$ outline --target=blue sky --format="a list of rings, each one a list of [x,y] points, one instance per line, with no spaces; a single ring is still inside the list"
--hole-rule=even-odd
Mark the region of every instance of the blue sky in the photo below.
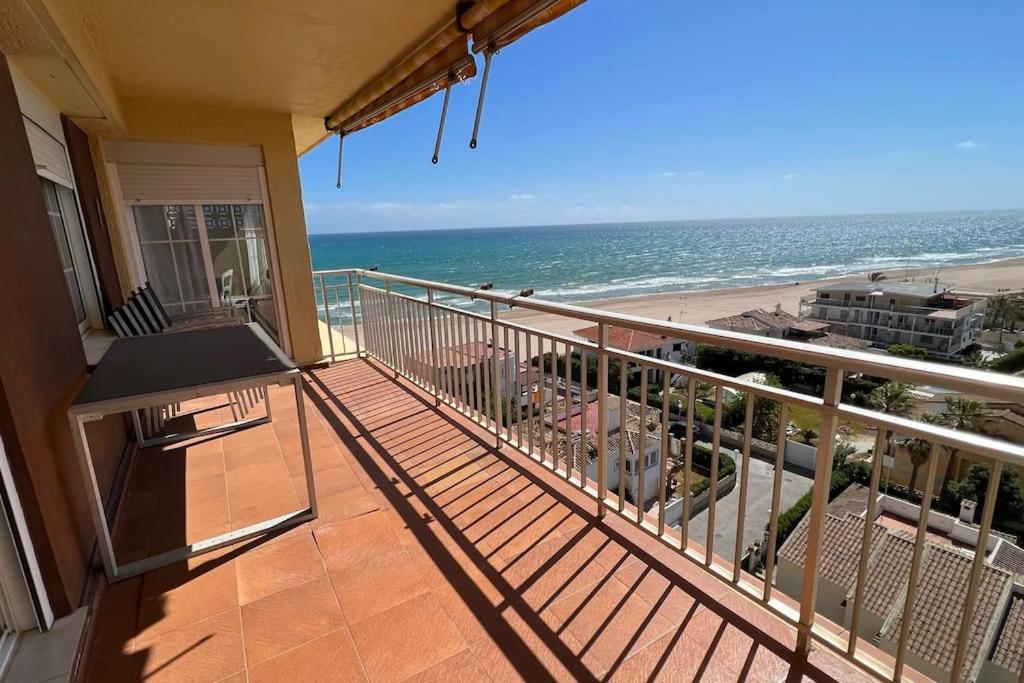
[[[453,89],[440,165],[430,163],[442,99],[440,95],[345,140],[345,187],[335,189],[336,139],[331,139],[299,159],[309,232],[345,232],[632,221],[1024,207],[1024,2],[1003,0],[708,2],[592,0],[502,51],[493,61],[478,149],[468,148],[480,76]]]

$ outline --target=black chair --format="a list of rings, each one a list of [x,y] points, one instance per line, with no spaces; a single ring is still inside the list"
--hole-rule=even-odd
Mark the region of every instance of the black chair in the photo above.
[[[241,324],[245,322],[237,315],[237,309],[230,307],[201,311],[175,318],[170,317],[148,281],[143,286],[132,291],[122,305],[114,309],[108,317],[110,325],[119,337],[132,337]],[[144,445],[158,435],[164,428],[168,419],[182,415],[180,403],[142,410],[135,416],[140,444]],[[227,395],[227,404],[231,409],[234,421],[241,421],[261,402],[265,403],[268,419],[270,415],[269,403],[266,399],[266,388],[261,388],[232,392]]]

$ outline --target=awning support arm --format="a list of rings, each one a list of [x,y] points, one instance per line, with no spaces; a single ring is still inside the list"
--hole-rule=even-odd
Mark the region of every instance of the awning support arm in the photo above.
[[[489,72],[491,64],[491,60],[496,50],[489,49],[484,51],[484,56],[485,62],[478,101],[472,137],[469,145],[471,149],[476,149],[478,136],[481,119]]]
[[[338,150],[337,177],[336,188],[341,190],[342,184],[342,173],[343,151],[343,143],[345,135],[343,131],[339,129],[337,134],[339,139]]]
[[[454,79],[454,75],[450,75],[445,89],[445,93],[440,118],[436,141],[432,159],[432,163],[436,165],[438,163],[440,151],[450,97],[451,90]]]

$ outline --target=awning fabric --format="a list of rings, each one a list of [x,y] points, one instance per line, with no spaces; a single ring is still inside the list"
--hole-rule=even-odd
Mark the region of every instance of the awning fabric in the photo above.
[[[530,31],[561,16],[585,0],[478,0],[445,27],[398,64],[360,90],[325,121],[328,130],[347,134],[374,124],[425,99],[451,84],[476,76],[476,66],[469,52],[468,37],[472,33],[474,53],[491,47],[499,49],[513,42]]]
[[[461,34],[429,59],[422,59],[426,53],[421,50],[405,60],[382,79],[360,92],[327,121],[328,129],[340,130],[346,134],[365,128],[391,116],[427,98],[450,85],[473,77],[476,73],[476,64],[468,50],[468,41],[465,34]]]
[[[491,12],[477,24],[473,26],[473,52],[500,50],[528,33],[560,17],[581,4],[586,0],[509,0]]]

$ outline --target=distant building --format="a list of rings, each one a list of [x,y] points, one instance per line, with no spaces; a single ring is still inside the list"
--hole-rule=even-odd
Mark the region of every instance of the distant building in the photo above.
[[[755,309],[740,314],[709,320],[705,323],[712,328],[780,339],[786,339],[818,345],[853,350],[862,350],[870,347],[871,343],[864,340],[832,332],[830,323],[803,319],[787,312],[778,304],[774,311]]]
[[[816,293],[801,299],[801,316],[806,319],[828,323],[835,332],[869,341],[873,345],[883,348],[898,343],[909,344],[926,349],[933,356],[948,357],[959,353],[975,342],[984,319],[985,299],[957,295],[927,283],[889,282],[844,282],[819,288]]]
[[[616,492],[623,477],[626,497],[636,503],[640,493],[640,481],[643,477],[643,495],[645,508],[658,497],[661,466],[661,411],[630,400],[625,401],[625,413],[621,410],[622,402],[618,396],[610,395],[607,399],[607,418],[608,448],[606,466],[607,484],[610,492]],[[571,404],[567,420],[564,396],[556,395],[547,406],[544,417],[544,437],[541,449],[547,458],[554,456],[563,467],[566,460],[567,444],[574,469],[584,469],[589,480],[598,481],[597,434],[598,400],[595,392],[588,396],[588,400],[580,401],[578,395],[571,395]],[[534,425],[534,444],[542,444],[540,426]],[[645,420],[646,436],[641,447],[640,420]],[[624,472],[621,466],[624,459]]]
[[[609,326],[608,335],[608,345],[617,349],[675,363],[689,363],[695,358],[696,348],[694,343],[683,339],[666,337],[615,326]],[[573,331],[575,335],[593,343],[598,343],[599,325]],[[660,372],[652,369],[649,374],[649,381],[660,381]],[[631,374],[638,372],[639,368],[632,365]]]
[[[922,559],[907,641],[907,665],[935,680],[950,681],[966,593],[966,583],[974,561],[977,527],[932,511]],[[967,638],[966,660],[957,680],[1017,681],[1024,663],[1024,575],[1024,551],[999,534],[992,534],[984,551],[986,555]],[[905,520],[919,513],[918,506],[881,496],[880,515],[873,523],[858,636],[895,655],[900,633],[914,546],[914,525]],[[842,506],[839,496],[826,513],[820,557],[819,582],[816,612],[847,630],[851,627],[865,520]],[[779,551],[775,581],[780,590],[797,600],[801,598],[809,519],[806,515]],[[890,507],[900,513],[885,512]]]
[[[514,352],[500,347],[496,349],[488,342],[472,342],[467,344],[443,346],[437,350],[438,379],[442,386],[451,386],[450,390],[457,393],[464,390],[470,395],[470,399],[475,401],[476,381],[480,382],[481,396],[485,389],[489,388],[493,377],[492,368],[497,357],[498,384],[497,393],[502,396],[514,394],[518,382],[520,406],[524,406],[536,393],[539,374],[537,368],[518,360]],[[431,352],[424,352],[417,355],[406,356],[405,361],[420,377],[433,377],[433,361]]]

